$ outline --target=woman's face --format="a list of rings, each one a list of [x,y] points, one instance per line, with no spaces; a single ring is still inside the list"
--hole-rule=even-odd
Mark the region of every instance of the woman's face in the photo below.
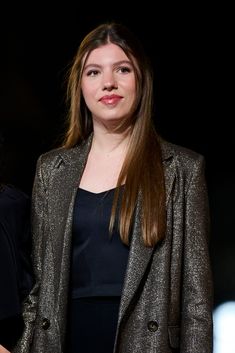
[[[114,44],[110,43],[93,50],[88,57],[83,70],[81,86],[84,99],[88,108],[92,114],[93,120],[93,124],[102,124],[106,126],[111,126],[116,123],[118,123],[127,116],[135,100],[136,94],[136,83],[133,65],[121,48]]]

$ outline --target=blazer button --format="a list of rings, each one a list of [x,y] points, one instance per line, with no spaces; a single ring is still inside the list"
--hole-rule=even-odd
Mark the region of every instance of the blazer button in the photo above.
[[[47,330],[50,326],[50,322],[47,318],[43,318],[42,320],[42,324],[41,325],[42,329]]]
[[[149,321],[147,325],[149,331],[154,332],[158,330],[158,323],[155,321]]]

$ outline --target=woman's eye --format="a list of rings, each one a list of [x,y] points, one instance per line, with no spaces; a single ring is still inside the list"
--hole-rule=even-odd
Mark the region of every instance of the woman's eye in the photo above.
[[[122,73],[130,73],[131,71],[131,69],[130,68],[126,66],[121,66],[123,67],[118,68],[118,71]]]
[[[94,76],[98,75],[99,71],[97,70],[90,70],[87,72],[87,76]]]

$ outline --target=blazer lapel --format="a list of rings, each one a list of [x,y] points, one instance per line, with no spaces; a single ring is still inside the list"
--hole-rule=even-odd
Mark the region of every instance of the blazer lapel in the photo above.
[[[153,252],[153,248],[145,247],[143,243],[141,234],[140,211],[140,201],[138,201],[136,211],[132,237],[130,248],[129,258],[127,268],[121,300],[120,304],[119,315],[119,325],[125,313],[143,277],[150,259]]]
[[[132,237],[130,248],[129,258],[127,268],[124,284],[119,313],[119,318],[118,322],[120,323],[127,309],[130,304],[133,297],[138,288],[151,260],[155,247],[150,248],[145,246],[142,239],[140,218],[141,212],[141,202],[139,197],[137,204]],[[175,165],[174,160],[172,157],[172,149],[168,147],[167,143],[162,142],[162,153],[165,177],[166,199],[166,208],[168,203],[174,181],[175,175]]]
[[[68,282],[69,274],[70,260],[71,232],[73,215],[73,211],[76,194],[86,162],[90,147],[92,138],[90,137],[86,142],[75,148],[67,150],[62,150],[57,159],[51,174],[49,189],[49,206],[48,204],[50,230],[51,240],[53,251],[55,268],[58,273],[56,275],[59,280],[57,283],[57,302],[59,307],[64,299],[63,296],[63,288],[65,288]]]

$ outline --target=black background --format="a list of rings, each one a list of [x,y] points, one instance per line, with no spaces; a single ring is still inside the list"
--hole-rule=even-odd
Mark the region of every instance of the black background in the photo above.
[[[103,21],[114,20],[126,24],[139,37],[152,61],[155,75],[156,126],[161,134],[170,141],[192,149],[204,155],[206,159],[206,172],[211,210],[211,239],[210,246],[215,292],[215,306],[226,300],[234,300],[235,294],[234,226],[235,212],[234,201],[235,197],[234,166],[234,139],[232,93],[234,89],[232,49],[235,43],[232,34],[232,10],[221,5],[201,4],[174,5],[155,3],[154,7],[146,2],[142,5],[119,3],[90,3],[84,4],[64,2],[52,6],[34,3],[30,5],[9,3],[5,10],[1,12],[1,44],[0,131],[5,137],[5,168],[2,172],[7,182],[14,184],[30,194],[34,175],[36,160],[40,154],[56,146],[61,132],[65,115],[65,92],[64,79],[67,67],[72,59],[83,36],[95,26]]]

